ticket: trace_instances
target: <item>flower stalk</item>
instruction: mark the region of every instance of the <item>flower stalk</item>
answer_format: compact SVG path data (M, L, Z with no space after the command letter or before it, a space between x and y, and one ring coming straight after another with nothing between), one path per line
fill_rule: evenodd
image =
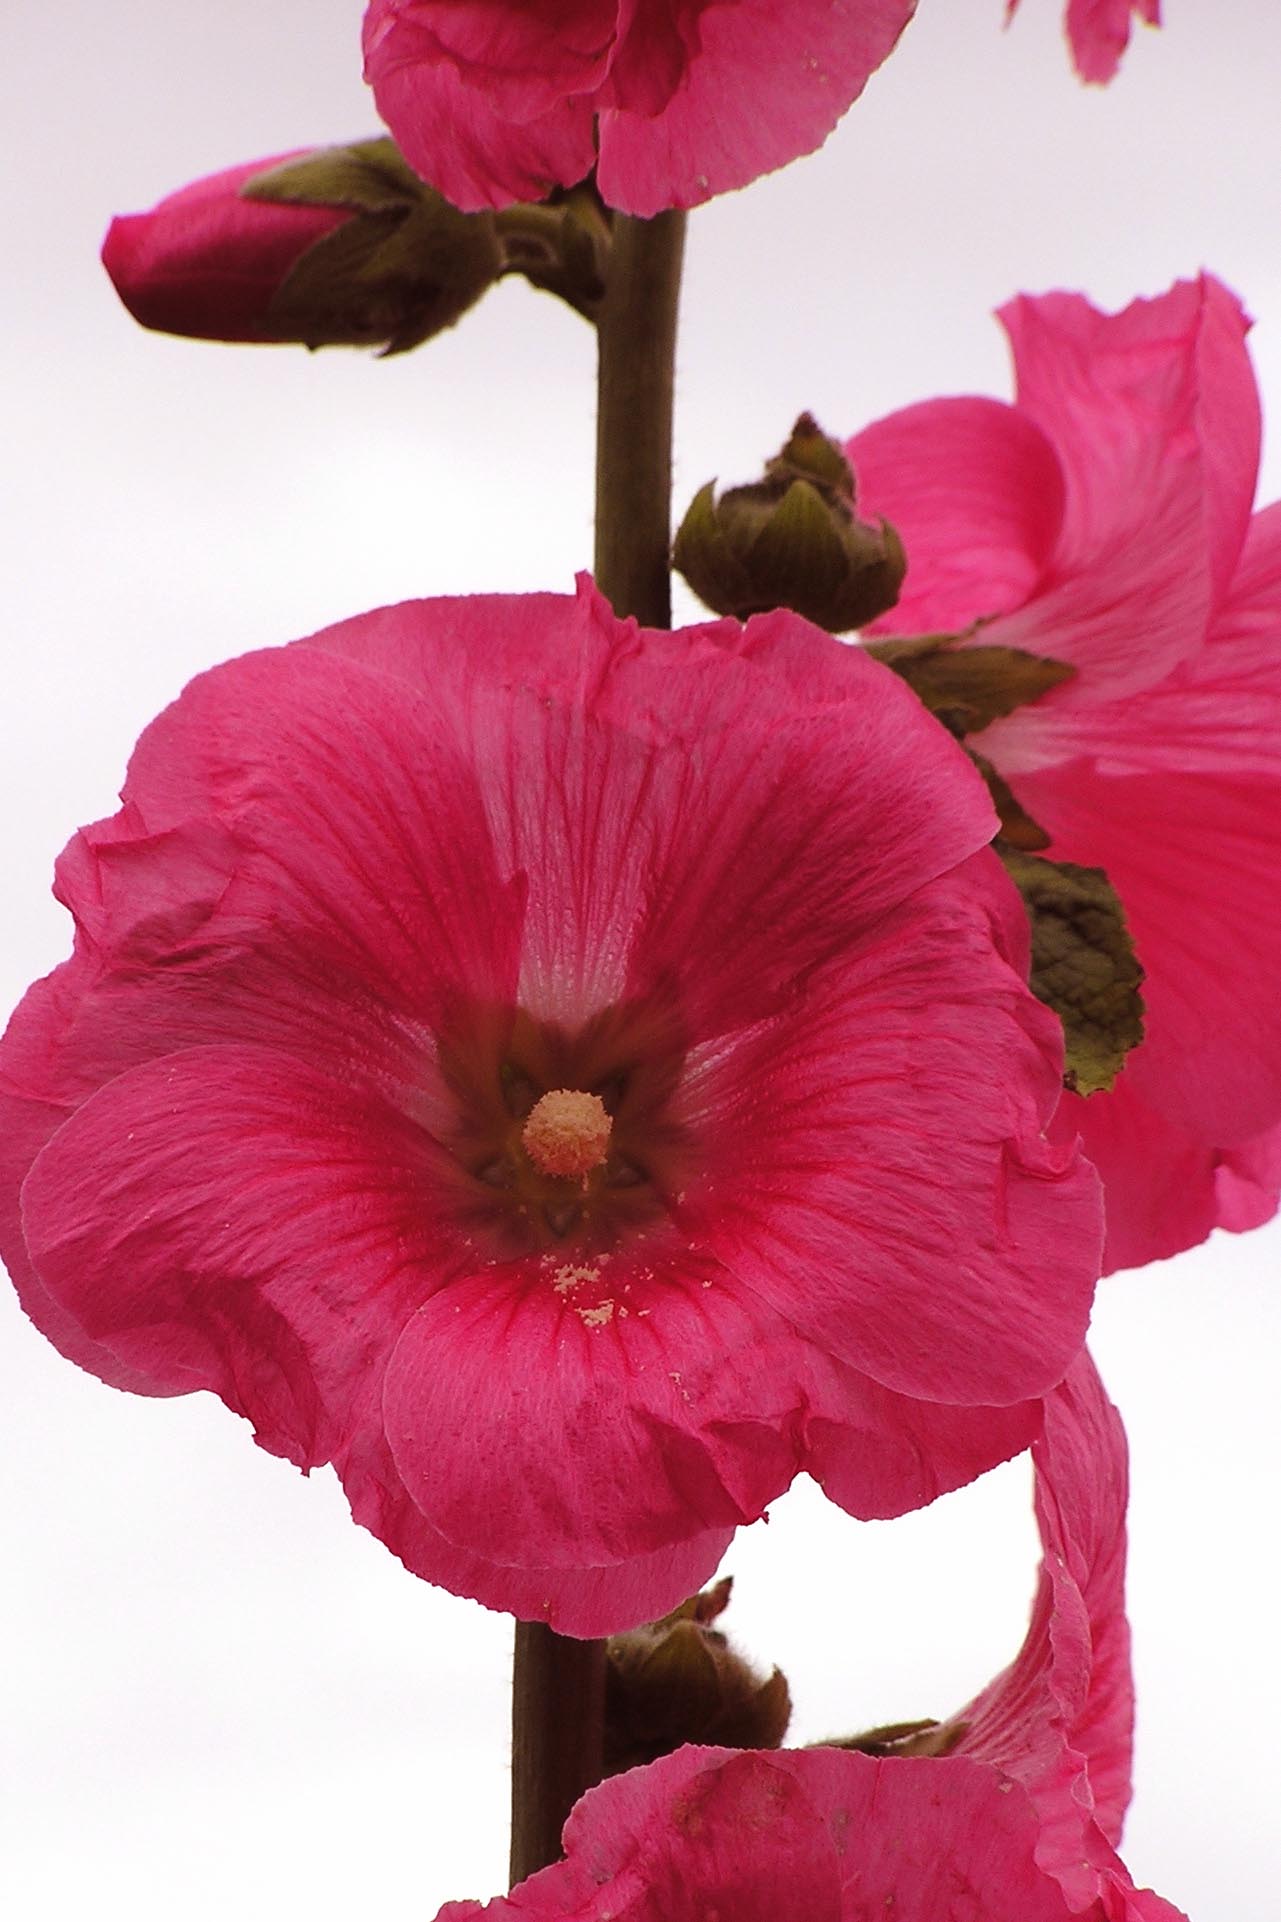
M675 342L686 215L675 209L647 221L618 214L614 223L607 288L599 316L595 576L617 613L654 627L670 627L670 513Z

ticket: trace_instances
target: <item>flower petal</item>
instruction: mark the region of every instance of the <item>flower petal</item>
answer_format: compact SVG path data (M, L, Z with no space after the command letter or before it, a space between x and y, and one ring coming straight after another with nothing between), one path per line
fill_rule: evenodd
M803 1336L896 1392L942 1402L1008 1405L1042 1393L1059 1380L1083 1341L1101 1232L1096 1178L1071 1147L1050 1150L1041 1135L1059 1094L1061 1031L993 948L993 926L1018 907L993 857L985 854L966 864L962 878L924 890L850 949L839 968L815 973L779 1021L699 1059L680 1098L679 1117L715 1148L715 1158L684 1198L682 1219L741 1285L767 1301Z
M410 0L373 0L363 23L365 72L380 112L409 163L453 204L469 212L544 197L556 186L573 184L590 172L595 156L592 100L582 90L604 75L607 50L594 31L615 9L601 0L578 0L572 10L586 31L585 45L561 31L565 9L560 7L553 32L539 11L518 5L418 6ZM501 60L485 68L497 51Z
M383 1434L380 1397L373 1397L374 1405L358 1412L351 1441L335 1460L355 1519L391 1549L414 1575L520 1619L544 1621L560 1634L597 1638L662 1616L711 1580L733 1535L732 1528L700 1533L652 1554L598 1567L521 1568L495 1563L448 1540L433 1527L409 1497Z
M696 1254L680 1269L659 1250L651 1259L630 1254L590 1262L550 1256L493 1268L457 1281L425 1303L404 1329L387 1369L382 1411L393 1460L411 1498L433 1527L485 1560L525 1567L609 1565L752 1520L792 1479L799 1464L793 1410L799 1400L788 1349L722 1288L704 1291L705 1269Z
M1149 687L1195 650L1228 586L1248 528L1259 449L1259 400L1244 343L1248 320L1233 294L1207 275L1152 300L1139 300L1117 315L1100 314L1081 296L1062 293L1016 299L1000 311L1015 357L1018 408L1042 429L1058 452L1068 484L1059 545L1044 588L1026 608L989 628L983 638L1074 662L1084 673L1051 697L1066 705Z
M83 1103L37 1157L23 1188L24 1228L36 1272L48 1291L94 1342L171 1393L207 1387L254 1424L261 1445L309 1467L327 1459L347 1427L362 1381L379 1366L403 1321L440 1280L450 1258L431 1195L441 1187L440 1156L423 1132L369 1090L343 1085L293 1059L261 1048L195 1048L131 1070Z
M650 216L666 208L697 206L717 193L736 188L819 147L874 72L889 55L915 10L915 0L858 0L853 6L824 0L792 0L783 8L774 0L739 0L733 7L686 2L673 11L688 19L699 44L688 60L681 81L658 112L624 111L630 98L618 87L616 99L601 101L599 186L606 203L631 214Z
M903 540L909 567L896 607L873 623L873 633L960 632L976 619L1017 610L1037 593L1053 555L1064 510L1065 483L1054 447L1036 423L1011 406L984 397L940 399L908 407L867 426L844 445L855 475L861 514L888 519Z

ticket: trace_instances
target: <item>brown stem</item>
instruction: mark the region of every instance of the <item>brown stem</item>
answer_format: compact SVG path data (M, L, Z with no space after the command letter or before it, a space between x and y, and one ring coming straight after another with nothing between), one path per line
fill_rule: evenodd
M675 343L685 221L684 212L670 210L650 220L615 215L606 292L598 318L599 343L595 576L617 613L656 627L670 626L670 495Z
M564 1638L542 1624L516 1622L512 1714L512 1814L510 1876L512 1886L561 1857L561 1829L574 1802L601 1779L605 1680L605 1642Z

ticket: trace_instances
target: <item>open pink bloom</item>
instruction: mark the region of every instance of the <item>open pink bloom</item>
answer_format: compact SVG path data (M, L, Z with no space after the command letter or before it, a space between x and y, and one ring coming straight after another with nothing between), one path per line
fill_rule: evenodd
M891 1914L897 1922L1070 1922L1178 1922L1178 1911L1151 1892L1137 1890L1114 1850L1128 1796L1133 1699L1123 1603L1126 1454L1123 1430L1085 1354L1047 1400L1045 1430L1034 1447L1043 1565L1028 1636L1016 1662L957 1718L966 1731L948 1757L880 1757L831 1749L762 1753L692 1747L608 1781L579 1801L564 1831L566 1858L485 1907L470 1901L446 1905L437 1922L606 1922L611 1916L721 1915L753 1922L858 1922Z
M1073 294L1017 299L1001 312L1015 352L1017 402L949 398L912 407L878 422L848 442L865 511L887 515L902 534L910 566L900 601L876 632L961 632L981 620L973 638L1071 662L1078 676L972 738L1051 838L1050 856L1104 868L1121 896L1145 974L1146 1034L1112 1091L1064 1101L1056 1127L1080 1131L1107 1187L1108 1267L1134 1266L1202 1241L1214 1226L1253 1227L1275 1210L1281 1178L1281 1025L1275 983L1281 960L1281 504L1251 516L1259 448L1259 412L1239 302L1206 275L1109 317Z
M701 203L817 148L889 53L915 10L916 0L581 0L491 0L491 4L453 4L451 0L372 0L363 24L366 70L378 107L409 162L459 208L476 209L543 197L557 185L573 185L597 165L600 190L607 204L640 216Z
M1114 77L1129 42L1133 16L1152 26L1161 25L1161 0L1068 0L1065 28L1075 66L1081 79L1090 83L1104 84ZM1007 20L1013 16L1021 0L1007 0Z
M351 217L349 209L276 204L244 198L240 190L253 178L298 155L288 153L243 164L184 186L148 212L119 216L111 222L102 251L103 264L129 313L145 327L178 335L235 342L270 342L281 338L269 322L269 307L292 268L312 245Z
M60 861L57 887L79 924L75 956L27 994L0 1048L0 1184L6 1256L30 1314L67 1355L109 1381L151 1393L209 1388L252 1421L260 1444L304 1466L334 1461L358 1517L427 1579L571 1633L601 1634L659 1615L710 1575L731 1536L806 1468L853 1514L886 1517L920 1505L1025 1446L1083 1339L1102 1233L1096 1178L1074 1149L1045 1142L1062 1066L1056 1022L1026 990L1023 909L988 848L992 811L974 770L890 672L786 613L667 635L618 621L587 581L578 596L473 597L393 607L204 674L141 737L117 815L76 835Z

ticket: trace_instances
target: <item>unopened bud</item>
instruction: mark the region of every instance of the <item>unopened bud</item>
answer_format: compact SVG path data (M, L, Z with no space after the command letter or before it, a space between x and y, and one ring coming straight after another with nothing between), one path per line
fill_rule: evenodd
M787 607L834 633L865 625L895 605L907 565L898 533L883 519L876 526L857 519L854 475L840 448L807 415L800 416L784 449L768 462L762 480L726 491L718 500L711 482L697 493L677 534L673 562L700 598L717 612L742 618L774 608Z
M499 276L503 257L491 214L462 215L416 177L388 138L251 162L185 186L148 212L114 219L103 247L103 262L125 306L141 324L160 331L222 341L382 347L388 354L406 350L455 323Z
M608 1774L652 1761L688 1742L755 1749L778 1748L786 1732L792 1706L786 1679L777 1667L766 1680L732 1649L725 1634L712 1624L728 1602L731 1583L728 1579L693 1597L660 1621L608 1638L607 1651L605 1765Z

